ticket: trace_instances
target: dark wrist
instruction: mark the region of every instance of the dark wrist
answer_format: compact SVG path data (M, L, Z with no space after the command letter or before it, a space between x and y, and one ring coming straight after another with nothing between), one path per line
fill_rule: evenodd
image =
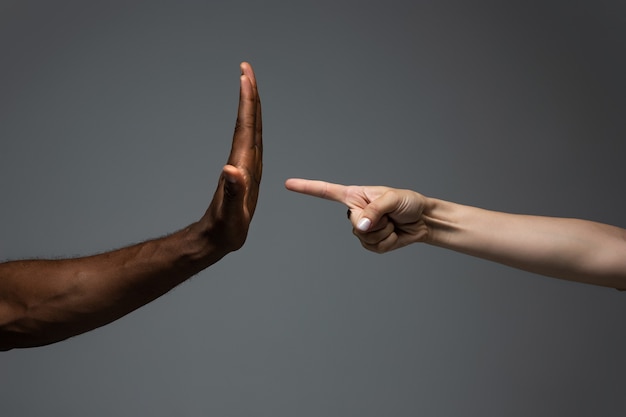
M210 228L203 227L198 223L194 223L189 226L180 232L181 244L183 248L184 257L190 264L199 265L203 269L216 262L229 253L230 251L218 243L212 234Z

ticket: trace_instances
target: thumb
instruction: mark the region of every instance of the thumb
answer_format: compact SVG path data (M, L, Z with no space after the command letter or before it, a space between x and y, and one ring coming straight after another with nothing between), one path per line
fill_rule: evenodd
M360 219L357 222L356 227L359 231L364 232L368 231L370 228L372 224L372 220L369 218L362 215Z
M243 205L245 191L245 187L243 179L237 168L231 165L226 165L223 169L222 174L224 181L224 186L223 205L226 210L240 210Z
M361 213L359 218L356 223L356 227L359 231L366 232L372 229L375 229L376 224L386 215L397 209L399 202L396 193L388 191L378 198L374 200L365 207Z

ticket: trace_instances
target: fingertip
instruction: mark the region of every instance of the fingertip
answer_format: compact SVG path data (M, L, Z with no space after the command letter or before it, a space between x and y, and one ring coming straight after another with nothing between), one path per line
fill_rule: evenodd
M297 180L293 178L290 178L286 180L284 185L287 189L292 190L294 183Z
M251 84L256 85L256 82L254 72L251 65L248 62L244 61L240 63L240 66L241 74L247 76L248 78L251 82Z
M224 178L227 182L235 184L239 182L239 170L235 166L228 164L223 167L222 174Z

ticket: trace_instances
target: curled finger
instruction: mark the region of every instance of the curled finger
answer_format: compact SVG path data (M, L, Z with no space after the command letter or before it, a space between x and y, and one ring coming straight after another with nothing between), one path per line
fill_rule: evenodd
M361 241L362 246L366 249L379 254L385 253L392 250L396 248L396 245L398 241L398 236L394 231L384 239L376 243L372 244L367 243L363 241Z
M353 231L354 235L363 243L370 245L375 245L387 239L390 235L394 234L395 235L393 222L386 222L386 224L383 228L373 231L363 232L355 228Z

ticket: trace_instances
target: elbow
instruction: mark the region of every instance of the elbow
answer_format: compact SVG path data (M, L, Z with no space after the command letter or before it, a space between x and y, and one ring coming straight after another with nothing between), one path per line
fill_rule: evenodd
M32 345L29 342L33 337L34 332L32 326L28 326L26 323L25 317L14 315L9 319L5 314L2 318L2 322L0 325L0 351L8 351L17 348L29 347Z
M580 281L585 281L589 283L617 289L621 291L626 291L626 249L623 254L622 251L612 252L608 251L597 256L592 260L585 262L578 268L581 273Z
M20 334L25 333L25 329L19 324L23 321L25 315L24 309L19 308L16 306L9 303L0 303L0 351L8 351L16 347L17 347L17 340L20 339Z
M16 307L10 308L5 305L0 310L0 352L8 351L13 349L35 347L49 344L57 341L47 328L46 324L30 316L25 308L20 308Z
M38 330L30 326L23 326L18 324L18 325L9 327L5 326L0 326L0 352L5 352L14 349L19 349L37 347L48 345L68 338L70 336L64 337L60 337L57 335L51 334L51 332Z

